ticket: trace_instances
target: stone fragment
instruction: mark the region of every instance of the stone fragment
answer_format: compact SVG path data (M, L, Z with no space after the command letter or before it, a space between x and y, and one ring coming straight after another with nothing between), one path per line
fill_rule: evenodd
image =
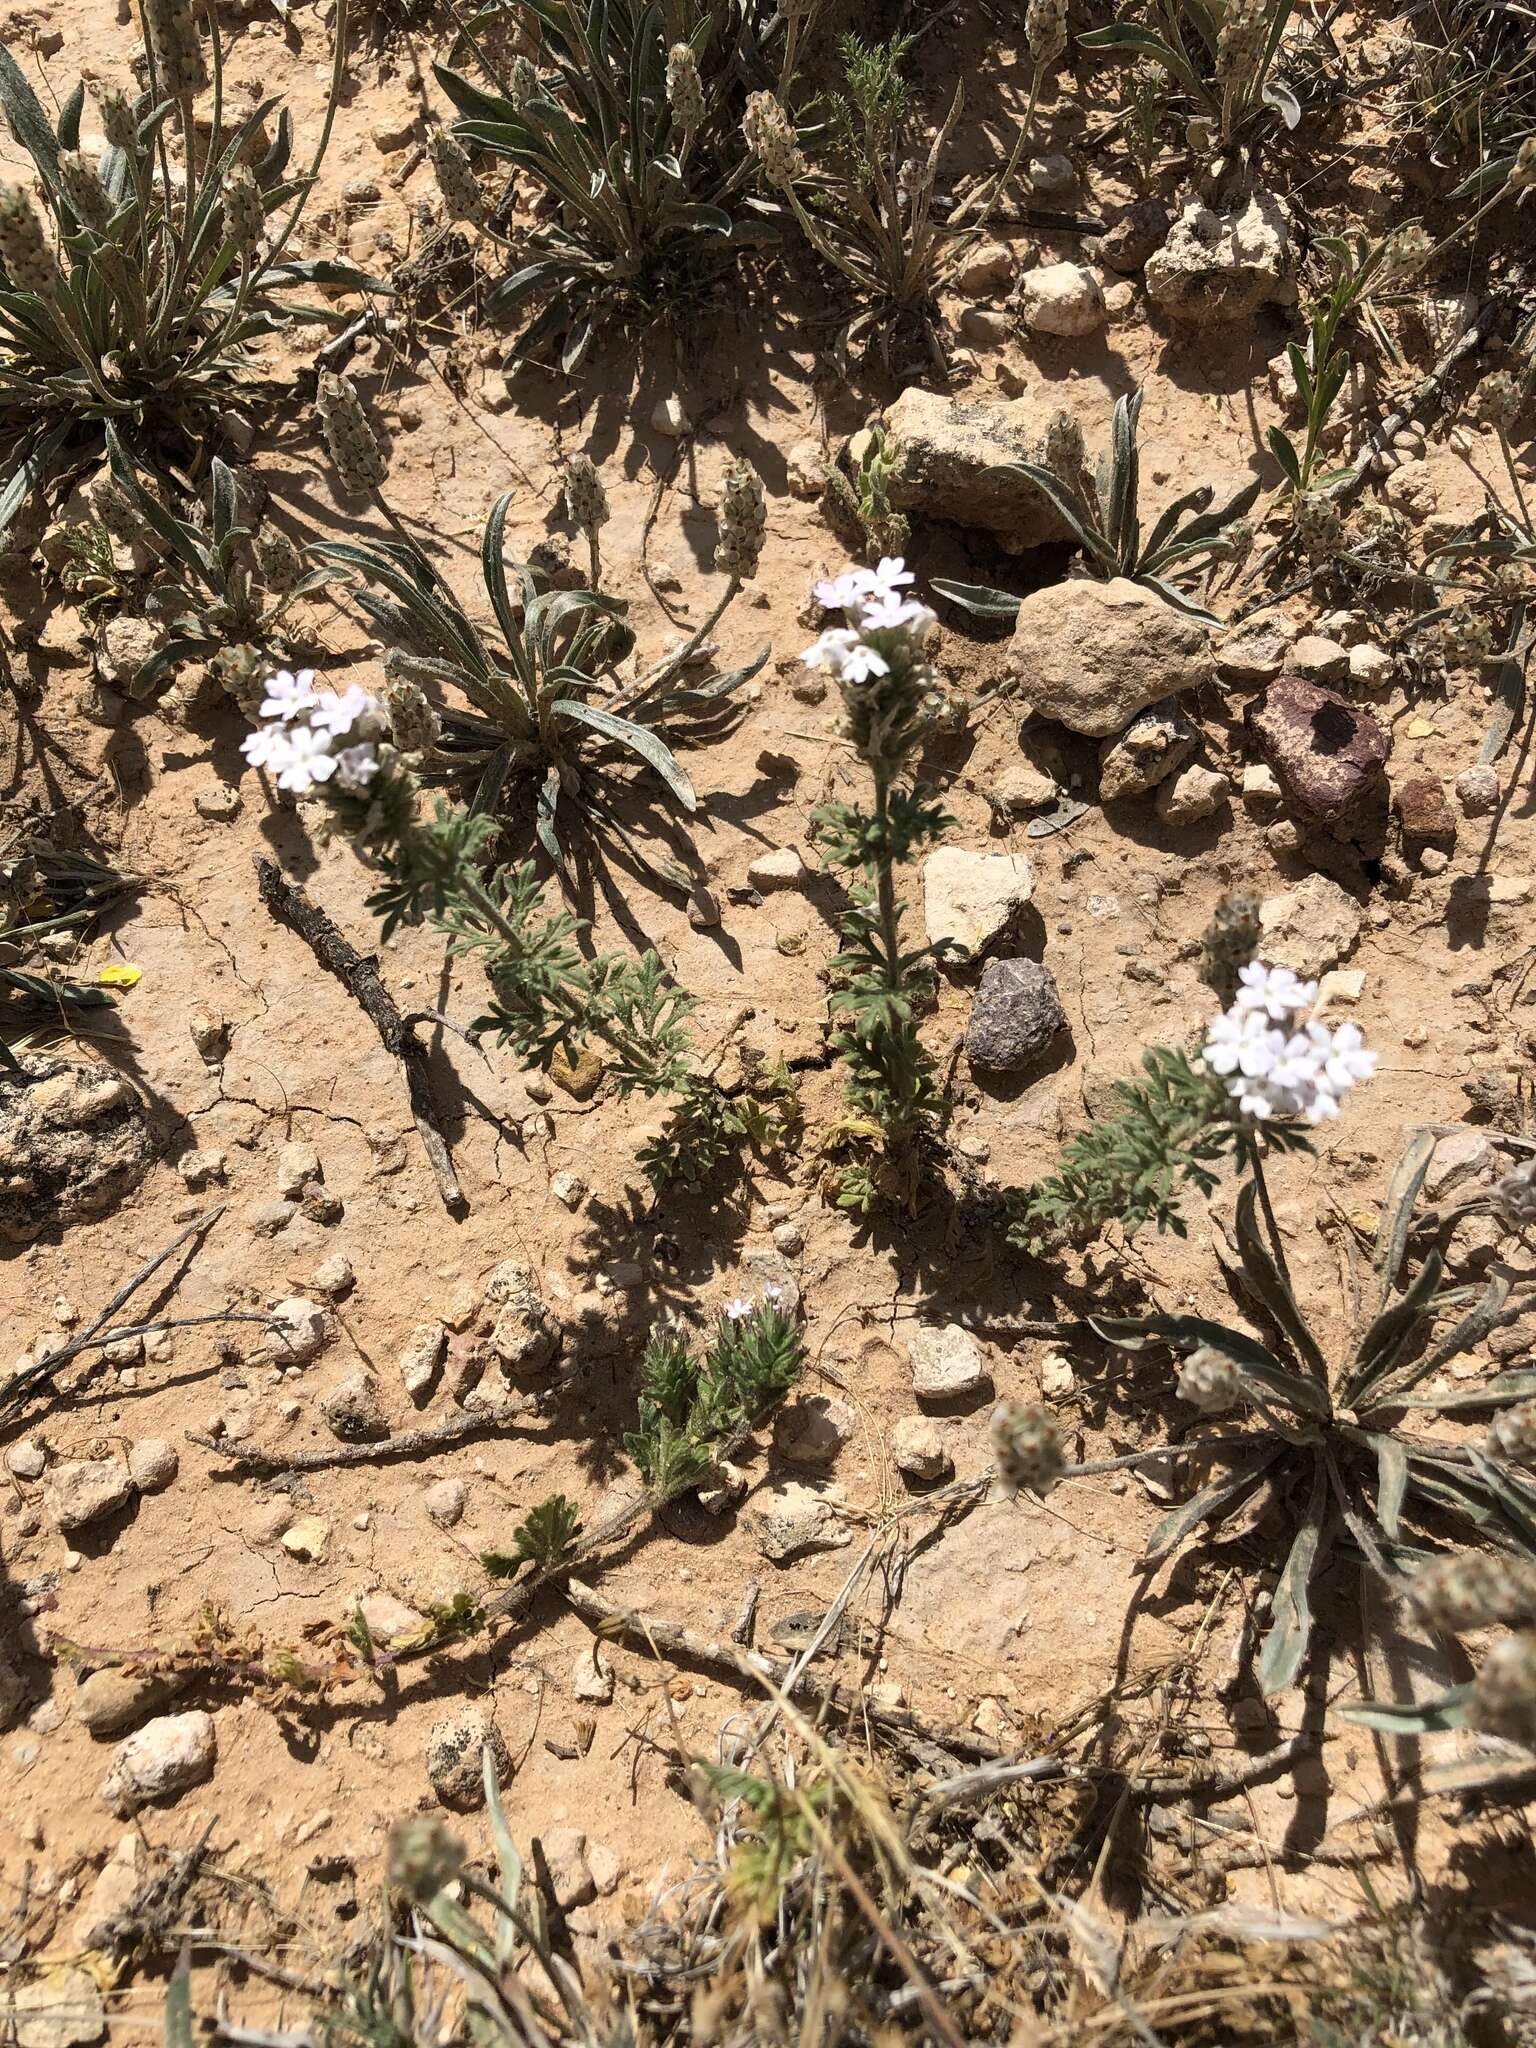
M194 809L206 820L213 822L228 822L238 815L242 807L242 801L238 790L228 785L219 784L197 793L193 799Z
M1349 650L1334 640L1315 634L1298 637L1291 647L1287 665L1293 672L1315 683L1330 684L1345 680L1350 674Z
M1149 707L1134 718L1124 732L1101 745L1099 796L1103 803L1145 795L1181 767L1196 748L1200 735L1173 699Z
M312 1145L290 1142L282 1147L279 1155L276 1179L277 1192L282 1197L293 1200L300 1200L309 1184L323 1179L322 1165L318 1152Z
M227 1156L222 1150L211 1148L198 1148L183 1155L177 1162L177 1170L189 1190L198 1191L215 1181L222 1182L227 1178Z
M587 1043L573 1058L562 1049L557 1051L549 1063L548 1075L553 1084L576 1101L585 1102L595 1095L602 1082L604 1070L603 1060L593 1045Z
M1240 210L1223 216L1192 198L1172 226L1163 245L1145 263L1146 288L1152 303L1178 321L1201 326L1249 321L1267 303L1288 304L1294 300L1295 251L1286 208L1273 194L1255 190Z
M540 1295L532 1269L514 1260L502 1261L493 1272L486 1292L487 1303L500 1308L491 1335L492 1346L507 1374L535 1372L550 1363L557 1349L557 1333L549 1310Z
M290 1522L277 1539L287 1553L303 1562L319 1563L326 1555L331 1529L330 1523L318 1515L308 1514Z
M1439 778L1431 773L1410 775L1394 785L1393 798L1405 841L1438 846L1448 851L1454 848L1457 835L1457 821Z
M101 1796L111 1811L125 1819L148 1805L171 1803L187 1790L211 1776L217 1755L214 1720L206 1711L196 1710L159 1717L149 1722L117 1746L101 1788Z
M893 1426L890 1438L891 1455L898 1469L910 1482L922 1485L934 1484L949 1477L954 1468L942 1425L931 1417L909 1416L901 1419Z
M1260 955L1269 964L1288 966L1304 978L1312 978L1343 961L1353 949L1363 929L1364 917L1360 906L1336 881L1314 872L1291 889L1261 902L1259 915L1262 932Z
M57 1228L110 1211L140 1184L156 1154L142 1097L129 1081L109 1067L48 1054L19 1053L13 1066L0 1065L0 1242L27 1243L44 1230Z
M365 1442L382 1440L390 1434L390 1424L382 1404L378 1384L372 1373L364 1369L347 1377L320 1401L320 1411L332 1434L344 1442Z
M1267 763L1251 763L1244 768L1241 784L1243 800L1254 809L1261 812L1271 809L1281 801L1282 793L1278 779Z
M7 2048L84 2048L99 2041L107 2030L107 2019L101 1986L90 1969L68 1964L49 1966L9 1984L3 2015Z
M1156 811L1160 820L1174 826L1188 826L1208 819L1226 805L1229 786L1227 776L1204 765L1196 763L1188 766L1171 779L1163 782L1157 792Z
M936 849L922 864L922 880L925 924L930 945L949 939L973 959L986 953L1009 931L1031 898L1035 877L1032 863L1022 855L975 853L956 846Z
M1259 683L1271 681L1283 671L1294 634L1287 621L1258 617L1227 629L1215 642L1215 665L1222 677L1236 682Z
M1062 262L1040 266L1025 273L1018 284L1016 296L1023 322L1032 332L1079 339L1103 328L1107 315L1103 292L1093 273L1077 263Z
M133 1499L135 1488L126 1466L113 1456L105 1459L63 1460L53 1466L46 1477L45 1494L50 1518L59 1530L66 1533L89 1526L122 1510Z
M1126 277L1139 273L1167 238L1171 224L1167 208L1159 198L1149 196L1135 202L1120 212L1098 244L1098 258L1109 268Z
M1350 680L1361 687L1371 689L1386 688L1391 682L1395 672L1395 665L1391 656L1387 651L1369 642L1363 642L1350 647L1348 669Z
M115 1923L124 1915L137 1893L144 1876L144 1843L136 1830L121 1837L116 1848L94 1880L72 1924L71 1943L81 1951L102 1948L111 1938Z
M799 1481L787 1480L759 1489L750 1515L762 1553L770 1562L783 1563L808 1552L843 1548L851 1541L851 1532L840 1511L841 1495L836 1489L819 1490Z
M962 259L954 280L957 289L968 296L980 296L1006 289L1012 281L1015 268L1015 257L1007 245L997 241L989 241L974 246Z
M436 1320L426 1320L416 1326L399 1354L398 1367L405 1390L413 1401L419 1401L429 1393L443 1356L447 1333L443 1324Z
M1055 978L1047 967L1028 958L992 959L985 964L966 1029L966 1050L973 1067L1010 1076L1022 1074L1035 1065L1067 1025Z
M1497 771L1490 765L1478 763L1462 771L1456 778L1455 787L1458 801L1465 816L1473 818L1491 814L1497 807L1500 795L1500 785Z
M174 1675L117 1667L104 1667L88 1674L77 1686L72 1703L73 1715L96 1739L116 1735L163 1707L179 1689L180 1681Z
M982 1393L992 1386L985 1354L977 1338L961 1325L936 1325L918 1324L908 1340L914 1393L921 1399L947 1401Z
M505 1784L512 1774L511 1759L496 1725L479 1708L465 1707L437 1720L429 1731L425 1760L426 1774L440 1802L456 1811L469 1811L484 1805L484 1755L488 1748L497 1785Z
M803 887L810 873L798 849L791 846L766 850L756 855L749 864L746 877L748 885L763 894Z
M344 1254L332 1253L316 1268L311 1278L311 1284L315 1292L332 1301L338 1300L352 1291L356 1284L356 1276L351 1260Z
M571 1170L563 1170L552 1176L549 1184L551 1193L563 1206L572 1211L578 1210L587 1191L587 1184L581 1175Z
M464 1516L468 1491L462 1480L449 1477L437 1481L427 1489L423 1496L423 1504L430 1519L438 1526L445 1529L455 1526Z
M1438 1139L1424 1178L1424 1192L1431 1201L1439 1202L1464 1183L1485 1177L1494 1160L1493 1146L1487 1134L1477 1129L1461 1128Z
M1276 774L1287 802L1304 816L1319 822L1332 822L1380 798L1384 788L1383 770L1390 748L1390 738L1370 712L1317 684L1287 673L1249 704L1244 715L1247 732Z
M573 1697L578 1701L590 1704L608 1704L614 1696L615 1678L612 1667L605 1658L599 1641L594 1639L590 1646L578 1652L572 1671L571 1681Z
M266 1352L273 1362L283 1367L308 1364L323 1349L331 1334L331 1322L326 1308L304 1297L293 1296L278 1300L271 1312L273 1325L266 1337Z
M1025 815L1051 807L1057 801L1058 789L1053 777L1025 762L1006 769L999 776L992 794L994 801L1015 816Z
M1010 668L1035 712L1082 734L1101 739L1122 732L1139 711L1174 694L1201 687L1214 673L1206 628L1141 585L1119 577L1106 582L1083 578L1044 587L1022 599L1008 658Z
M47 1455L41 1443L34 1439L23 1439L8 1448L4 1455L5 1468L14 1478L24 1481L34 1481L42 1477L46 1469Z
M674 395L657 400L651 415L651 425L653 430L669 438L679 438L690 432L690 421L681 401Z
M774 1423L774 1440L777 1451L789 1463L805 1467L829 1467L857 1427L857 1416L850 1404L834 1396L812 1395L798 1399L779 1410Z
M1002 474L999 466L1020 460L1044 461L1043 438L1054 407L1038 396L995 402L935 393L914 384L886 409L887 450L895 465L888 484L893 509L992 531L1006 551L1019 554L1047 543L1071 538L1066 523L1042 493L1021 486L1019 478Z
M169 1441L157 1438L146 1438L138 1441L129 1450L127 1464L129 1478L140 1493L157 1494L166 1490L176 1479L179 1468L178 1452Z
M541 1873L536 1858L534 1871L542 1877L546 1872L550 1893L556 1905L565 1911L589 1904L597 1896L597 1886L587 1860L587 1837L581 1830L567 1825L544 1829L537 1839L544 1867Z
M1072 158L1064 152L1046 152L1030 158L1027 167L1027 182L1035 192L1043 196L1055 196L1066 192L1077 183L1077 173Z

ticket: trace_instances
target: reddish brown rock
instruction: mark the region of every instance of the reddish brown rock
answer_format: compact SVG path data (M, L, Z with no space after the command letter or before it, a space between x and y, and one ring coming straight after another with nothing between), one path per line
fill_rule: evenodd
M1287 673L1248 706L1244 720L1249 735L1276 774L1287 802L1305 817L1328 823L1384 795L1383 769L1390 750L1389 736L1371 713L1321 685Z
M1405 840L1441 846L1448 850L1454 847L1457 835L1457 822L1441 781L1434 774L1422 773L1410 777L1394 787L1394 801Z

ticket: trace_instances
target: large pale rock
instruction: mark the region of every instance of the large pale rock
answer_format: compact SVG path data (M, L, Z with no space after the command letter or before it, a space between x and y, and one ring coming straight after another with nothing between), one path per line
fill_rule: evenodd
M1026 273L1019 283L1017 298L1024 324L1032 332L1074 338L1090 335L1103 327L1108 316L1103 292L1093 273L1077 263L1063 262L1045 265Z
M904 392L886 412L887 445L897 464L888 486L894 508L992 531L1006 551L1017 553L1071 538L1069 529L1049 501L1023 478L1001 473L1001 466L1021 460L1043 463L1045 430L1057 407L1036 396L1000 402L951 397L914 387Z
M1164 246L1146 260L1145 281L1149 299L1176 320L1198 325L1251 320L1266 303L1288 304L1293 301L1295 255L1286 208L1271 193L1255 192L1240 211L1222 216L1193 199L1173 225Z
M135 1488L127 1468L116 1457L96 1460L64 1460L54 1466L48 1476L45 1490L50 1515L56 1527L65 1533L77 1530L120 1511L134 1496Z
M1032 863L1022 855L974 853L961 848L943 847L925 859L922 870L925 925L930 944L950 939L972 957L982 955L1006 933L1030 899L1035 879Z
M1121 577L1104 582L1084 578L1045 587L1022 600L1009 653L1010 666L1035 712L1095 739L1120 733L1145 707L1209 681L1213 668L1206 628L1144 587Z
M200 1709L153 1719L118 1745L100 1792L108 1807L123 1819L149 1804L170 1802L211 1775L216 1757L215 1727L211 1716Z
M1309 979L1338 965L1355 947L1365 922L1360 906L1336 881L1316 872L1290 890L1261 902L1259 915L1262 934L1260 955L1267 963L1287 966Z

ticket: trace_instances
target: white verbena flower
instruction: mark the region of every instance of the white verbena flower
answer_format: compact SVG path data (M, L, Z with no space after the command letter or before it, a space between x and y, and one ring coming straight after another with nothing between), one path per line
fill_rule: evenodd
M866 643L856 628L829 628L800 657L806 666L829 671L840 678L855 682L888 673L888 664L878 650Z
M328 736L308 726L294 726L288 736L288 757L277 775L277 787L301 794L330 779L338 765L329 748Z
M1233 1007L1241 1012L1260 1011L1278 1023L1284 1023L1310 1008L1317 996L1317 983L1301 981L1293 970L1284 966L1268 966L1259 961L1252 961L1240 969L1238 991Z
M251 767L277 770L286 766L292 752L289 736L279 723L259 728L247 736L241 744L242 754Z
M377 749L373 743L365 742L343 749L334 756L336 782L346 790L360 790L366 788L378 772L379 764Z
M737 1297L726 1304L724 1310L725 1317L734 1321L740 1321L752 1315L754 1308L752 1301L744 1297Z
M354 683L341 693L326 691L319 694L310 713L310 722L313 728L333 738L340 737L352 730L364 715L377 708L377 699Z
M1377 1057L1366 1048L1359 1027L1349 1022L1332 1028L1321 1021L1300 1022L1301 1014L1316 998L1316 983L1303 982L1288 968L1272 968L1256 962L1241 969L1239 990L1232 1006L1210 1023L1203 1049L1205 1064L1222 1079L1243 1116L1258 1120L1280 1116L1300 1117L1315 1125L1338 1116L1341 1098L1358 1082L1372 1077Z
M914 574L906 569L903 557L883 557L873 571L867 572L871 591L885 597L892 597L899 587L912 585L915 580Z
M315 670L305 669L297 672L279 671L269 678L264 686L266 693L260 704L260 715L265 718L291 719L316 704Z

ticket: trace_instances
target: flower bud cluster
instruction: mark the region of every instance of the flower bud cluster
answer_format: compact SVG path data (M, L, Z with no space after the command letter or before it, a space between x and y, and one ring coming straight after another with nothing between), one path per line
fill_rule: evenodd
M704 91L697 58L690 44L678 41L669 51L666 70L666 89L668 102L679 127L687 134L691 134L701 125L705 111Z
M342 487L349 495L363 495L382 486L388 472L379 443L351 381L343 375L323 371L318 384L317 406L328 449Z
M1536 1565L1501 1554L1460 1553L1441 1557L1420 1569L1409 1584L1408 1599L1419 1617L1430 1626L1453 1634L1495 1624L1512 1626L1536 1619Z
M427 149L449 220L463 220L482 226L486 217L486 205L467 153L450 130L436 124L428 132Z
M1211 1416L1227 1412L1242 1399L1242 1386L1236 1365L1227 1355L1210 1346L1201 1346L1183 1362L1178 1376L1177 1390L1180 1397L1191 1404L1203 1415Z
M59 191L66 204L81 222L99 235L104 232L113 212L112 201L95 164L78 151L60 151L57 159Z
M247 255L261 243L265 227L265 207L262 193L252 170L246 165L239 165L232 170L222 186L221 201L224 236L240 255Z
M991 1417L990 1438L999 1477L1005 1491L1011 1495L1025 1488L1042 1495L1048 1493L1063 1473L1065 1462L1060 1429L1047 1410L1039 1405L1008 1401L998 1404Z
M591 535L607 523L611 515L607 496L598 471L590 455L583 452L571 458L565 466L562 483L567 515L578 530Z
M771 91L759 90L748 97L743 124L743 133L748 148L759 158L767 181L777 189L788 190L805 175L806 164L793 127L781 103Z
M141 0L141 11L147 43L152 54L160 92L181 100L200 92L209 81L191 0Z
M751 581L756 574L766 532L766 502L763 484L751 466L740 462L726 474L721 519L721 536L715 548L715 566L741 582Z

